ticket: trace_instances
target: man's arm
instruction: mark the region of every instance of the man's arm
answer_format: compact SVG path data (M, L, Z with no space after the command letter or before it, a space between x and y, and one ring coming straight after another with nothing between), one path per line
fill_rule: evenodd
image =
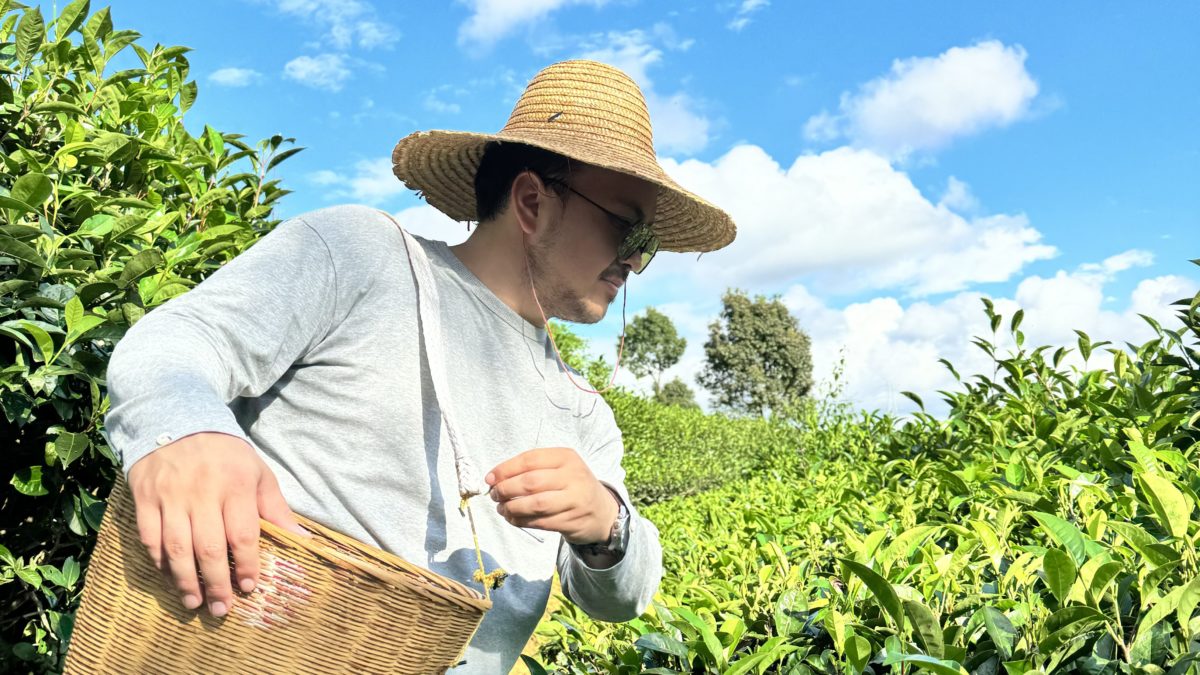
M122 460L136 504L139 533L150 557L172 580L189 610L206 602L213 616L225 615L233 601L228 556L232 549L238 585L247 592L257 583L259 517L291 530L298 528L275 479L250 442L227 404L236 397L262 395L300 358L323 339L350 302L339 298L338 288L361 289L361 279L339 279L333 253L318 230L299 218L284 223L187 293L146 314L117 345L108 368L108 384L112 407L106 419L108 440ZM320 227L367 227L364 209L339 209L328 214L337 222L320 222ZM340 253L369 268L357 247ZM197 564L206 581L202 589L197 576Z
M618 558L607 553L593 556L564 540L559 546L558 569L563 593L593 618L612 622L629 621L645 612L658 588L662 575L662 551L656 526L638 514L623 484L624 474L619 462L621 450L617 436L618 447L601 451L616 454L616 460L610 463L602 460L595 463L598 478L612 497L614 492L628 513L628 537L624 553Z
M499 513L514 526L558 532L564 537L558 553L558 569L563 592L592 617L612 622L634 619L646 610L662 577L661 550L657 529L634 510L623 482L621 435L606 403L597 398L596 407L587 421L591 426L582 439L588 449L582 454L573 449L560 447L531 449L495 467L486 478ZM594 555L579 547L608 542L621 506L627 511L628 535L625 552L618 556L605 552Z
M303 221L295 219L285 222L190 291L147 313L117 344L108 366L107 381L112 405L105 422L110 443L121 458L126 471L157 448L197 432L220 432L249 441L228 405L235 397L261 395L328 330L335 306L334 274L329 252L319 235Z

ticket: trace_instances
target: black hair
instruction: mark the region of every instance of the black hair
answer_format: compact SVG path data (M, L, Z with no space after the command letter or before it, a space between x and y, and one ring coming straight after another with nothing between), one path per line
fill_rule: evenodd
M570 160L562 155L523 143L490 141L485 147L474 180L478 223L493 219L508 206L512 183L522 171L531 170L560 195L567 189L565 181L570 172Z

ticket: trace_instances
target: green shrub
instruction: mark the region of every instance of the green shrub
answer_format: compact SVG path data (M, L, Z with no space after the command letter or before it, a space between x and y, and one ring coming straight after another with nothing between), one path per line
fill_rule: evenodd
M720 414L706 414L698 409L663 404L625 392L616 392L606 395L624 437L625 455L623 463L627 476L626 483L633 499L642 504L652 503L673 497L695 494L765 471L785 469L799 461L800 435L795 428L781 421L758 418L730 418Z
M1144 344L1111 349L1112 369L1088 369L1091 353L1105 346L1078 334L1084 370L1059 368L1068 350L1025 349L1019 311L1007 324L1017 352L999 355L994 337L975 342L995 358L997 377L978 376L946 396L951 414L940 420L921 413L904 423L884 415L833 414L804 430L804 464L791 476L755 477L705 494L655 504L642 510L662 531L666 576L652 609L638 620L620 625L598 623L566 604L537 630L542 660L560 672L841 673L930 671L936 673L1190 673L1200 659L1200 516L1200 298L1178 302L1182 327L1168 330L1147 318L1158 337ZM995 333L1004 321L986 306Z
M115 471L115 460L100 431L108 405L103 374L114 344L146 311L187 290L272 228L271 208L286 192L266 172L299 149L278 150L291 140L277 136L251 147L236 134L223 134L207 126L197 138L185 129L182 117L198 95L183 47L141 47L136 31L114 29L108 8L91 14L87 0L71 2L57 19L45 23L40 11L0 0L0 309L0 437L7 443L0 457L0 475L8 487L0 503L0 671L60 669L90 551ZM140 67L106 74L106 66L125 49L135 51Z

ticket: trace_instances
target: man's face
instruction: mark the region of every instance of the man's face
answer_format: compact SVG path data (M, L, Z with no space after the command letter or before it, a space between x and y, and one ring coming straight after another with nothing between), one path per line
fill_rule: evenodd
M529 255L537 293L547 313L571 322L594 323L601 320L629 275L631 260L617 260L617 251L625 233L625 225L606 213L597 204L623 219L626 223L647 222L654 218L658 187L651 183L620 173L589 166L576 166L567 181L570 186L597 203L593 204L567 190L557 210L550 214L554 220L544 235L530 242Z

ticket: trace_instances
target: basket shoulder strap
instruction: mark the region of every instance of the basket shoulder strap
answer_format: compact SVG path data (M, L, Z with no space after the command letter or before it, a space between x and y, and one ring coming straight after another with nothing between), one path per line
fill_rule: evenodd
M435 395L453 452L460 496L464 499L487 491L474 465L467 454L457 433L458 427L447 382L439 306L439 297L433 270L428 257L420 243L409 233L388 213L380 211L396 225L403 237L417 293L418 316L421 340L425 348Z

